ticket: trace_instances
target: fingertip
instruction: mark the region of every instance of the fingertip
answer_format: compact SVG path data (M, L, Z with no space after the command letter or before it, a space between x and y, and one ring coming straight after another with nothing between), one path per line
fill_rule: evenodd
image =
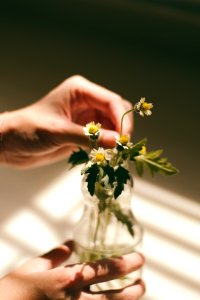
M131 253L130 253L123 256L123 259L126 265L131 271L140 269L144 264L145 260L144 256L141 253L135 252Z
M62 244L68 247L70 251L73 251L75 246L75 244L73 240L68 240L66 241Z
M146 286L143 280L141 278L137 280L136 281L134 284L134 286L140 290L139 292L142 296L146 291Z
M140 259L143 265L145 262L145 255L144 257L143 253L139 252L135 252L140 258Z
M114 148L116 145L116 140L118 133L115 131L109 130L105 130L105 129L101 131L101 134L99 140L99 146L106 148Z
M138 252L135 252L134 255L134 259L137 263L138 268L142 267L143 266L145 262L145 258L143 254Z

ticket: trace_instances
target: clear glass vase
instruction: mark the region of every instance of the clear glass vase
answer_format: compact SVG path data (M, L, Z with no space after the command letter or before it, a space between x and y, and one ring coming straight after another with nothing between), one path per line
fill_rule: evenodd
M84 198L84 207L81 219L75 227L74 230L74 237L77 256L79 262L89 262L108 257L119 256L136 251L140 251L143 235L142 227L134 217L131 207L132 189L133 185L132 180L126 184L123 191L120 196L115 199L112 190L108 190L97 184L95 188L95 195L91 196L88 191L86 182L83 178L81 186ZM141 270L134 272L131 274L120 279L98 284L92 286L92 291L116 288L121 288L137 280L141 275Z

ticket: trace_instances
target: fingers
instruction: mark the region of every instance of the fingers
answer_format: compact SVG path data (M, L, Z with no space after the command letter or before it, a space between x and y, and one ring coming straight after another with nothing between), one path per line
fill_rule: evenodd
M94 300L92 299L99 300L137 300L141 298L144 295L145 291L145 285L143 281L142 280L138 280L136 283L120 290L115 290L117 291L111 290L113 291L107 291L103 293L88 293L82 292L77 300L81 299L82 300Z
M66 141L70 141L72 144L81 146L86 147L90 146L89 145L89 141L88 136L87 137L84 133L83 127L79 125L74 124L70 124L67 130L66 136L60 137L64 139L62 142ZM112 148L116 146L116 139L117 135L116 131L105 129L101 129L100 135L98 141L98 146L106 148Z
M141 254L137 253L128 254L117 258L103 259L96 262L83 264L71 266L66 267L67 272L72 279L68 286L69 288L76 289L80 289L89 285L101 282L107 281L121 277L138 269L144 264L144 258Z
M73 241L67 241L65 244L61 245L56 248L45 254L40 257L41 261L43 261L46 265L48 270L49 269L54 268L59 265L67 259L68 259L72 252L74 247L74 245Z
M47 253L41 256L35 258L23 265L19 270L24 274L32 273L41 271L45 271L54 268L66 260L71 254L73 250L73 241L69 241L64 244L59 246Z
M115 131L110 130L106 130L102 129L99 137L98 144L100 147L109 148L114 148L116 146L116 142L117 134Z
M107 281L121 277L140 268L144 264L144 259L142 255L138 253L131 253L117 258L103 259L93 263L70 265L63 267L54 268L54 269L43 272L38 272L30 275L36 281L39 288L45 291L45 295L53 295L51 298L84 300L91 300L95 299L104 300L131 300L138 299L144 292L144 284L139 281L134 284L120 290L113 290L102 292L94 292L88 291L88 287L93 284ZM44 256L52 261L52 253L49 253Z
M91 107L101 111L107 116L111 118L113 123L115 126L116 131L120 132L121 120L122 116L127 110L131 108L131 104L127 101L122 99L122 97L115 93L80 76L73 76L66 81L66 85L68 83L71 90L71 94L74 99L78 99L83 98L88 103L89 107ZM132 119L130 116L124 119L124 134L130 134L132 130L133 124Z

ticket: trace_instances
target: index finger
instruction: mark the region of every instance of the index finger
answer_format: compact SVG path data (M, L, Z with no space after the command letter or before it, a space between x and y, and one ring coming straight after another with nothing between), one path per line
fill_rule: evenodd
M120 131L121 122L121 118L124 113L132 107L131 103L124 99L119 95L107 89L88 80L80 76L75 76L69 79L70 87L73 91L72 95L78 98L80 97L84 97L84 100L87 101L90 106L96 109L103 111L107 117L110 116L112 121L116 128L116 131ZM133 118L131 114L124 119L124 134L130 134L132 130L133 126Z

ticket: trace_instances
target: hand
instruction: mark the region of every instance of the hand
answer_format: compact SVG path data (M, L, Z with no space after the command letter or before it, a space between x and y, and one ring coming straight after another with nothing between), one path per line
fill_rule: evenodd
M92 263L88 263L64 266L58 266L62 263L70 256L73 246L72 242L67 242L66 244L59 247L40 257L35 258L18 269L7 275L0 280L0 294L3 300L56 300L60 299L67 300L125 300L134 300L139 299L144 293L144 283L140 280L134 284L120 290L114 290L103 292L90 292L89 287L92 284L114 279L127 274L141 267L144 263L144 259L140 254L136 253L125 255L119 258L105 259Z
M83 126L91 121L95 121L101 123L103 128L99 141L101 146L106 148L110 147L114 147L116 132L119 132L121 118L124 112L131 108L131 104L128 101L124 100L118 95L102 87L95 84L80 76L73 76L65 81L39 101L27 107L15 111L4 113L0 115L1 132L0 158L1 162L5 164L22 168L29 167L33 167L50 163L65 158L72 150L75 146L79 145L84 147L88 145L88 140L83 131ZM123 134L131 134L133 126L133 121L130 113L124 120L123 129Z

